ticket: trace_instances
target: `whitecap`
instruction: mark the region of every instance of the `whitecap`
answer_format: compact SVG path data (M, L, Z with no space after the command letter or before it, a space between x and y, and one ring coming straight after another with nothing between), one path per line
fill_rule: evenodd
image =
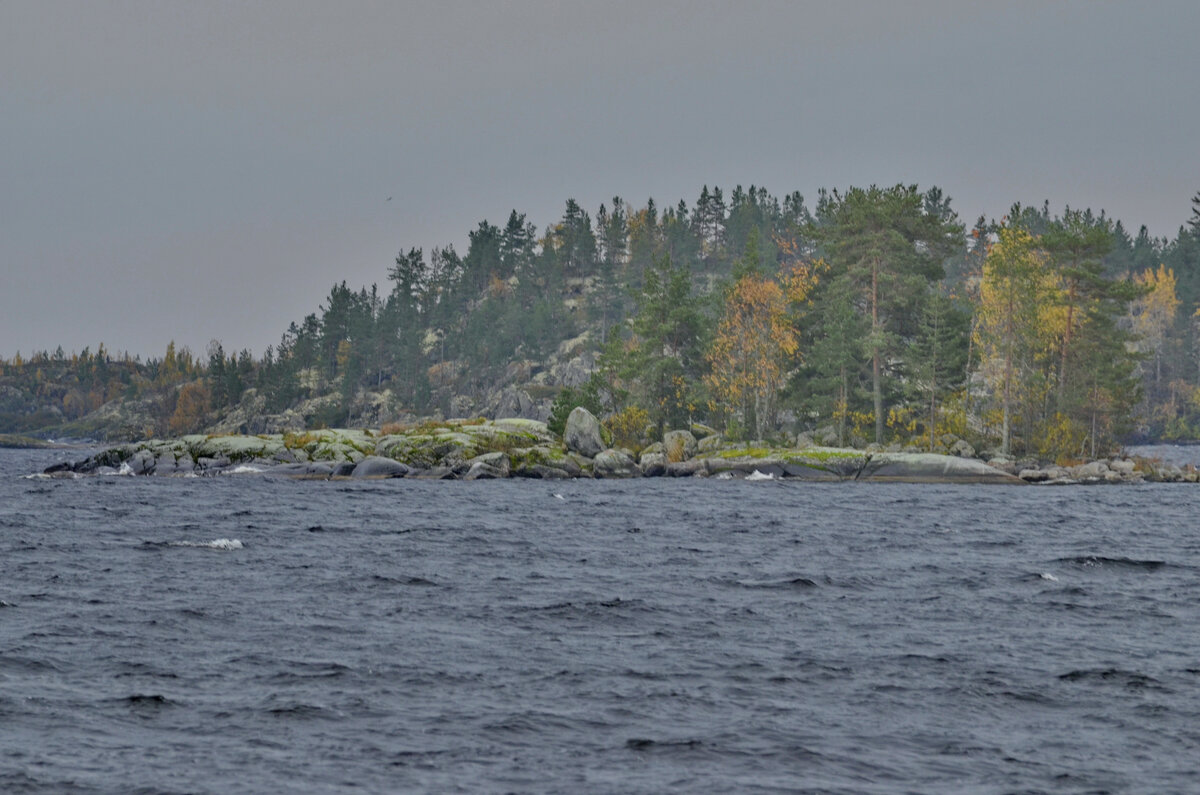
M770 473L763 473L756 469L750 474L746 476L745 480L750 481L763 481L774 480L776 479L774 475Z
M237 550L245 548L243 544L239 539L221 538L206 542L179 541L170 543L169 546L199 548L206 548L218 550Z
M1039 575L1041 579L1056 582L1058 581L1058 578L1050 573L1044 572Z
M726 471L720 473L715 476L715 479L722 480L729 480L734 478L731 472Z
M256 474L264 472L265 468L253 465L243 464L223 471L222 474L236 475L237 474Z
M553 493L553 497L560 500L565 500L565 498L562 494L558 493Z

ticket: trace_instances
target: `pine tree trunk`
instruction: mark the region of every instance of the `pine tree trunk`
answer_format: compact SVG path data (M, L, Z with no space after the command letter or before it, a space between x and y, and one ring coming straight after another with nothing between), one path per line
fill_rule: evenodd
M1072 338L1073 315L1075 295L1075 283L1071 284L1068 295L1066 326L1065 330L1059 370L1059 381L1057 391L1057 407L1061 409L1067 376L1067 369L1068 353Z
M1002 435L1002 446L1001 450L1002 454L1008 456L1010 449L1010 409L1011 393L1012 365L1011 354L1006 354L1005 367L1003 406Z
M929 452L934 452L935 433L936 423L936 380L934 380L931 388L930 413L929 442Z
M848 391L847 374L844 364L840 369L841 379L841 388L839 409L838 416L838 441L839 447L845 447L845 434L846 416L848 408L848 399L847 395Z
M874 262L872 266L872 292L871 296L873 351L873 395L875 418L875 440L877 444L883 444L883 429L884 425L882 411L883 406L881 382L881 352L879 346L878 289L878 262Z

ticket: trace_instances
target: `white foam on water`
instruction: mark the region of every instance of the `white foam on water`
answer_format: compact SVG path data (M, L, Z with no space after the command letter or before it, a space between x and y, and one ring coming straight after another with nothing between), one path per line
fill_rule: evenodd
M1044 580L1056 582L1059 581L1057 577L1050 573L1043 572L1039 575Z
M558 493L553 493L553 497L560 500L565 500L565 498L562 494Z
M744 479L750 481L764 481L775 480L774 474L769 473L762 473L756 469Z
M222 474L236 475L239 474L256 474L264 472L266 468L253 465L243 464L223 471Z
M172 542L168 545L178 547L205 548L219 550L237 550L245 548L243 544L239 539L221 538L206 542L200 542L184 541Z

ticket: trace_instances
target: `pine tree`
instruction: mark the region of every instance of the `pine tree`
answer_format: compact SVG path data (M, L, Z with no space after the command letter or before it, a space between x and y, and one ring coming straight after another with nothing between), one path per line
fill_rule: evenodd
M944 276L942 261L962 248L962 229L948 209L949 199L938 199L944 209L937 214L927 211L926 198L913 186L896 186L892 188L851 189L845 194L822 195L818 210L818 222L809 231L822 244L832 269L831 281L846 280L857 295L855 302L869 318L869 333L862 346L870 361L876 443L883 443L886 381L891 380L891 361L898 360L904 341L914 333L913 324L933 284Z

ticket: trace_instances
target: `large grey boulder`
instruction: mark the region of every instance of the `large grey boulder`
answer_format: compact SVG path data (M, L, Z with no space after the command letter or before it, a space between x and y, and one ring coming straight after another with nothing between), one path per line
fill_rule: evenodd
M590 458L595 456L605 449L599 422L593 414L583 407L575 407L568 417L564 433L564 442L568 449Z
M640 458L639 464L641 471L644 476L652 477L661 476L666 473L667 459L663 452L643 452Z
M1109 470L1107 463L1103 461L1094 461L1070 468L1070 474L1079 479L1084 480L1101 480Z
M631 457L619 450L610 449L602 451L595 456L593 463L593 472L596 477L609 478L627 478L641 476L641 471Z
M154 473L156 469L156 459L153 451L146 449L142 449L132 455L127 461L132 470L134 475L148 475Z
M509 457L504 452L494 452L481 455L471 459L469 469L463 479L467 480L488 479L501 479L509 477L511 472L511 465Z
M959 439L949 447L949 453L952 455L965 458L976 458L976 449L965 440Z
M693 457L697 451L697 441L693 434L685 430L673 430L665 433L663 437L663 446L667 459L672 462L684 461Z
M397 478L404 477L410 471L409 467L401 462L391 459L378 456L368 456L353 467L352 478Z

